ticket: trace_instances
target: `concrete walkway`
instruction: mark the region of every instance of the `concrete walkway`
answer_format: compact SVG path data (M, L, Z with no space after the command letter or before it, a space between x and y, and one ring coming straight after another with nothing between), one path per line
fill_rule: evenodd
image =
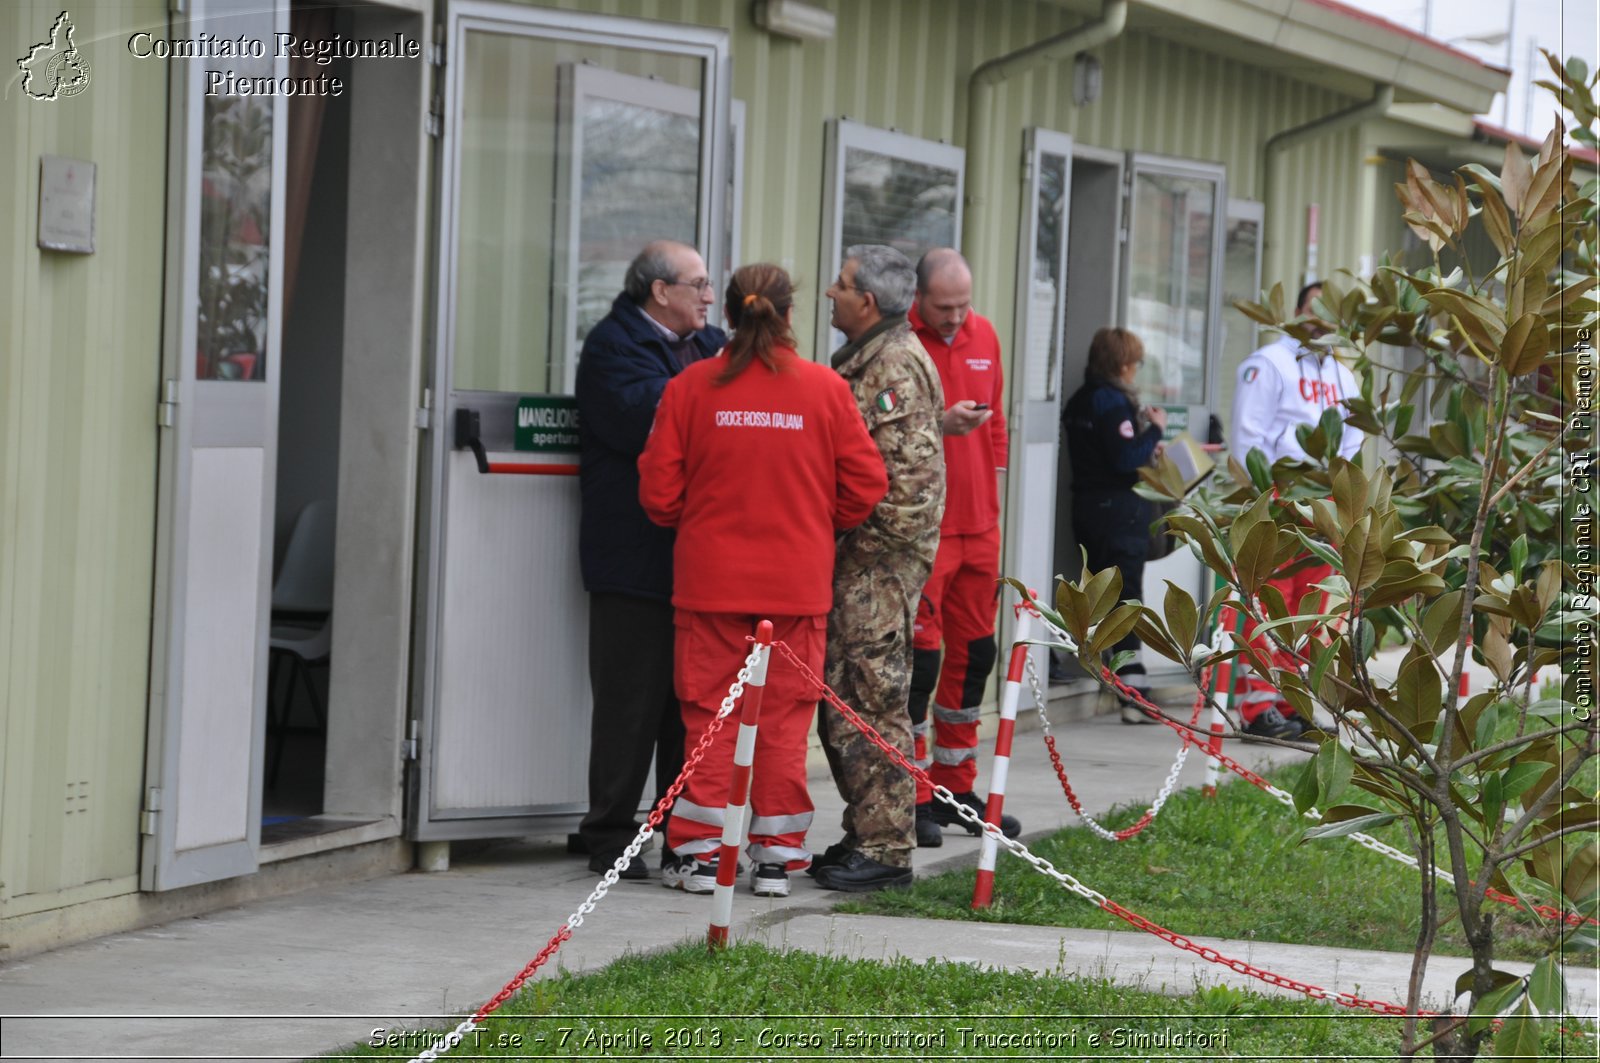
M0 968L0 1058L298 1059L366 1040L375 1029L440 1024L481 1004L529 961L596 884L584 861L564 853L563 839L537 838L501 842L457 855L449 872L408 874L303 893L74 946ZM833 915L834 895L797 874L791 898L755 899L742 882L734 904L737 938L862 958L948 959L999 967L1108 977L1125 984L1180 993L1217 982L1271 990L1145 934ZM620 883L558 954L551 967L571 971L595 971L620 956L703 939L710 898L665 890L652 880ZM1093 813L1118 803L1149 801L1163 782L1179 745L1166 727L1129 727L1104 716L1055 727L1073 786ZM1325 988L1402 1001L1410 956L1313 947L1207 940L1218 951ZM1078 822L1063 798L1037 732L1018 737L1006 808L1022 818L1026 838ZM917 852L919 876L975 860L979 842L951 829L942 848ZM840 802L824 773L811 779L819 813L809 841L817 851L837 839ZM1447 1000L1465 959L1435 958L1427 988L1435 1003ZM1569 972L1577 1012L1595 1014L1597 997L1593 972ZM1294 755L1231 742L1229 752L1252 766ZM1180 784L1199 785L1204 761L1192 754ZM1001 874L1023 873L1017 862L1002 857Z

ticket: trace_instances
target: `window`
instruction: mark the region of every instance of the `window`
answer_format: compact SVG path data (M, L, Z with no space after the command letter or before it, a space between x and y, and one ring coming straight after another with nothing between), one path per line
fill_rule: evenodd
M883 244L897 248L914 263L928 250L940 246L959 247L965 151L952 146L839 119L829 123L827 169L830 178L824 190L824 240L818 274L820 288L834 277L846 248L858 244ZM829 351L843 344L843 337L829 329L827 299L818 299L818 335L826 338L819 346Z
M1214 413L1222 420L1226 431L1231 430L1230 420L1238 367L1258 345L1258 331L1253 321L1232 307L1236 300L1259 301L1261 288L1260 271L1264 208L1258 201L1230 200L1228 206L1224 253L1221 325L1222 336L1221 351L1216 380L1216 400L1212 405Z
M1125 321L1143 342L1147 356L1135 383L1149 402L1198 406L1207 400L1208 353L1217 351L1217 310L1221 251L1219 232L1223 198L1222 167L1135 155L1132 175Z

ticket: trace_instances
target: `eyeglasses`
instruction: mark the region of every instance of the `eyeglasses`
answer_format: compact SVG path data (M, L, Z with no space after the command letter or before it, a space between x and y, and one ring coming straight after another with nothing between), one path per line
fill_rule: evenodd
M836 278L832 284L831 288L840 292L859 292L862 290L852 283L847 283L841 278Z
M702 293L710 287L713 282L708 278L703 277L688 281L680 281L676 280L663 282L669 285L675 285L691 287L698 293Z

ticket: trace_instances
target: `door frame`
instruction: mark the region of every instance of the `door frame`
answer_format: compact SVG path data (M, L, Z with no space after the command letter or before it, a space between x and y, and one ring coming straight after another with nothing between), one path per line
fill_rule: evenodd
M1010 423L1010 466L1006 478L1005 533L1006 570L1027 582L1023 552L1027 514L1035 513L1031 520L1047 526L1044 550L1044 579L1031 588L1048 607L1053 605L1055 491L1058 475L1061 402L1065 391L1066 316L1074 140L1069 134L1032 126L1024 132L1024 177L1019 220L1020 236L1016 261ZM1049 328L1055 338L1055 364L1047 371L1045 399L1030 399L1031 357L1031 280L1038 242L1042 159L1045 155L1061 157L1064 168L1057 267L1059 286ZM1035 478L1027 465L1029 444L1049 444L1048 473L1049 497L1029 497L1026 486ZM1000 628L1002 649L1009 648L1017 625L1011 608L1015 591L1001 588ZM1042 646L1028 650L1041 675L1048 674L1048 654Z
M217 60L175 60L170 109L175 130L168 158L169 260L176 266L169 274L160 405L157 543L145 787L141 810L140 889L162 891L251 873L258 869L273 546L278 389L281 376L283 256L287 107L285 96L272 96L265 363L262 380L196 380L206 72ZM201 449L219 452L258 448L262 451L259 526L254 555L242 550L239 559L253 567L256 589L249 720L217 712L205 719L190 701L201 678L185 638L194 594L221 594L216 575L233 567L221 554L221 536L197 550L191 540L208 519L224 531L230 512L196 499L195 454ZM210 795L247 788L239 836L184 847L178 820L186 814L226 815L201 794L184 794L197 774ZM244 778L212 777L218 736L242 740L249 744ZM241 0L196 0L180 27L201 24L210 16L254 12ZM289 4L270 5L274 33L289 31ZM287 58L275 57L271 76L287 74Z
M436 241L432 358L425 372L434 396L424 469L419 545L419 571L411 729L415 759L409 779L407 836L415 840L463 839L550 830L554 811L565 821L574 818L570 809L498 808L481 813L439 814L432 804L441 682L440 656L444 585L444 560L451 534L446 512L457 402L452 386L457 288L457 202L461 185L461 161L458 144L465 106L463 56L467 33L479 32L680 55L702 61L700 170L702 211L697 223L697 243L706 249L709 273L718 289L723 281L719 250L726 211L731 72L728 33L719 28L570 12L479 0L450 4L442 41L448 61L440 77L443 117L435 164L438 179L433 195ZM473 393L473 405L482 405L488 393Z

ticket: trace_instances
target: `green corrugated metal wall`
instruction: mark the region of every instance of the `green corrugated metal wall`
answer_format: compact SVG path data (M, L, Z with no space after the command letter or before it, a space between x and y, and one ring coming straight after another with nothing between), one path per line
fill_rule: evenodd
M48 102L28 100L11 77L0 106L0 307L0 916L133 888L137 869L138 817L143 760L155 497L157 381L159 377L164 166L164 63L132 60L124 43L134 28L165 21L163 0L81 0L71 5L76 45L91 66L91 85L77 97ZM61 154L98 163L94 255L40 251L35 244L40 155ZM63 7L57 0L0 4L0 52L10 60L43 39Z
M818 264L824 118L840 116L930 139L960 143L966 137L967 75L978 64L1071 28L1082 19L1052 3L988 0L865 0L818 2L838 14L833 41L797 43L755 29L746 0L564 0L539 6L721 26L731 30L734 96L748 103L743 252L746 261L772 259L793 268L810 298L819 298L835 264ZM976 305L993 317L1004 341L1010 337L1024 127L1036 125L1067 133L1086 146L1171 155L1226 165L1231 196L1256 199L1261 193L1262 144L1273 134L1347 107L1352 99L1134 30L1095 51L1104 64L1103 96L1081 109L1071 102L1071 61L1053 63L1004 83L997 89L987 152L966 165L987 167L990 196L977 244L965 248L975 267ZM1324 269L1354 262L1367 249L1353 223L1362 160L1357 132L1350 130L1285 154L1280 190L1298 204L1317 202L1322 212L1321 262ZM1264 281L1298 279L1304 257L1304 210L1299 206L1269 211ZM796 314L803 334L813 318Z
M0 916L133 889L144 740L154 518L163 226L165 64L131 59L124 44L132 29L164 20L164 0L80 0L72 9L95 81L81 97L49 104L0 99L0 143L22 147L0 162L0 300L0 637ZM542 6L725 27L731 31L735 96L747 102L744 258L785 262L817 300L835 264L818 262L824 118L841 116L927 138L959 142L965 137L966 76L976 64L1069 28L1079 18L1053 4L1015 0L862 0L830 3L840 20L833 42L796 44L754 29L745 0L559 0ZM1349 99L1134 30L1100 49L1105 91L1096 104L1072 105L1070 63L1054 63L997 89L986 151L967 166L985 168L990 195L970 254L977 273L977 300L1008 341L1019 206L1022 130L1032 124L1071 133L1081 144L1222 162L1234 197L1260 196L1261 146L1269 135L1347 106ZM1361 176L1360 142L1352 131L1287 154L1279 191L1298 205L1270 211L1265 279L1296 279L1303 256L1303 202L1321 204L1323 271L1370 251L1354 223ZM99 162L97 254L85 257L40 252L33 246L39 154L67 154ZM60 6L28 0L0 6L0 39L15 55L47 31Z

